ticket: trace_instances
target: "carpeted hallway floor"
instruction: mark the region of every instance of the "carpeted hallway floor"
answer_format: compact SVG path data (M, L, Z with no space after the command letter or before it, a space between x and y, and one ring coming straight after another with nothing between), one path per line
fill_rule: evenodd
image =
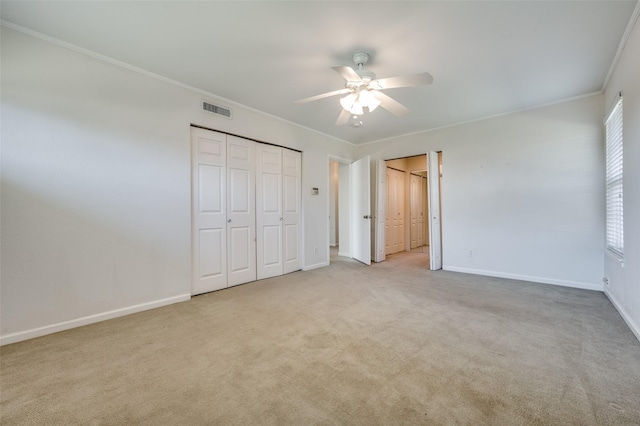
M281 424L364 425L416 424L575 425L640 425L640 344L602 293L440 271L429 272L422 253L403 253L370 267L342 258L335 258L330 267L270 279L196 297L186 302L3 347L1 351L1 425L47 425L98 424L121 425Z

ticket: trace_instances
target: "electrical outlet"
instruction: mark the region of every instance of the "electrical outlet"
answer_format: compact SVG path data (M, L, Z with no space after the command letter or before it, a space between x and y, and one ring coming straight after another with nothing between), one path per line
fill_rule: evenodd
M469 257L473 257L473 251L470 250L469 253Z
M607 287L609 284L609 279L606 277L604 277L603 280L604 283Z
M317 247L314 247L314 254L317 254Z

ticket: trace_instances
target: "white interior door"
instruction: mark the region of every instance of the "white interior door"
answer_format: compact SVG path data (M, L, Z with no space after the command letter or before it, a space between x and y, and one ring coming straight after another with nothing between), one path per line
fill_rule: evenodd
M255 142L229 135L227 139L227 227L228 287L256 280L255 195Z
M262 279L283 274L283 249L282 232L284 219L282 208L282 148L258 143L256 147L256 203L257 215L256 219L257 229L257 278Z
M283 272L287 273L299 270L301 269L301 201L301 153L287 149L282 149L283 201Z
M385 231L386 227L386 191L387 185L386 180L387 174L386 169L387 169L385 160L377 160L375 173L376 175L376 183L375 192L376 196L374 222L375 220L375 249L374 262L383 262L386 258L386 253L385 249L386 241Z
M428 196L429 218L428 222L429 226L430 250L430 270L436 270L442 269L441 244L440 200L440 181L439 160L437 152L428 152Z
M191 132L192 173L192 294L194 295L221 289L227 287L226 222L226 135L221 133L192 127Z
M352 207L351 211L352 219L352 257L357 260L368 265L371 265L371 214L370 210L371 206L370 201L370 157L367 156L351 164L351 195Z

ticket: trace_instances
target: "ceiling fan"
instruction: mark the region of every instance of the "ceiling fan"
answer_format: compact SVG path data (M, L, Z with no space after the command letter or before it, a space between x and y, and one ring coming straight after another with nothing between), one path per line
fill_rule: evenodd
M353 55L353 60L358 69L345 66L337 66L331 67L345 79L345 88L299 100L294 103L301 104L333 96L346 94L348 95L340 99L340 103L343 109L336 121L336 125L343 125L347 123L351 115L362 115L366 107L370 112L379 106L399 117L409 113L408 108L382 92L382 90L395 88L428 85L433 82L433 77L428 73L377 79L374 73L362 67L369 61L369 54L360 52Z

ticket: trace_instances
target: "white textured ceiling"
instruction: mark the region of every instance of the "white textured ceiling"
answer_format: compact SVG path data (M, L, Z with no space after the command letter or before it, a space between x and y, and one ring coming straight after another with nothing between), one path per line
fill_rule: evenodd
M420 1L335 2L319 1L256 2L186 1L59 2L1 1L1 19L209 92L330 135L357 144L435 128L600 91L637 1L604 1L450 1L442 2ZM411 109L411 113L398 119L380 108L362 117L364 127L337 127L334 123L340 111L339 96L296 106L292 101L345 87L343 79L330 68L336 65L352 65L351 58L355 51L366 51L373 57L366 66L380 78L428 71L435 78L432 86L391 89L385 92Z

